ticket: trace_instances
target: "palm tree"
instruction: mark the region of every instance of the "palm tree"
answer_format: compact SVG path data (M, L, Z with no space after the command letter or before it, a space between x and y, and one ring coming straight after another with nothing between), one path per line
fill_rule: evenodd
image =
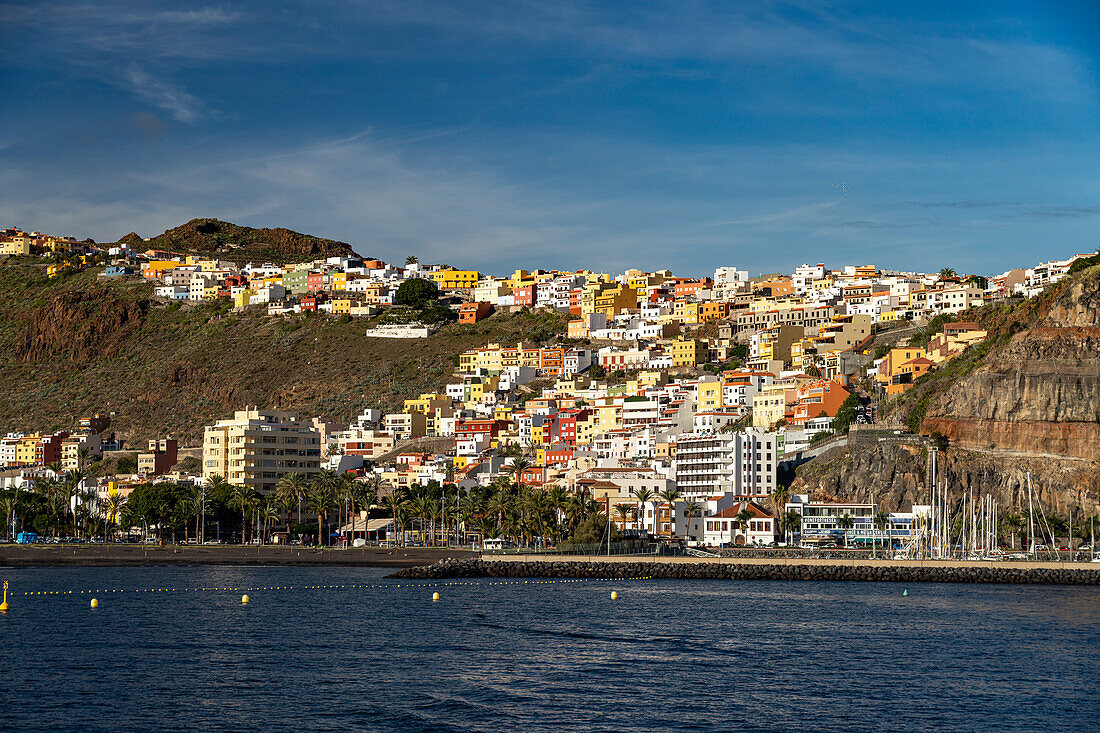
M754 515L748 509L743 507L737 514L735 518L735 522L741 531L747 546L748 542L747 528Z
M671 536L674 531L673 512L675 502L680 499L681 493L676 488L667 488L658 495L661 501L669 505L669 535ZM658 518L655 516L655 524Z
M279 516L279 507L278 502L275 496L268 496L263 499L259 506L260 519L262 524L261 545L265 542L264 538L268 535L269 522L272 527L278 522Z
M93 515L92 508L98 508L98 490L92 487L89 487L77 492L78 505L82 512L83 526L85 538L88 537L96 515Z
M512 463L508 469L508 473L510 473L515 484L517 485L521 484L522 475L524 471L528 469L531 465L529 461L521 455L513 459Z
M1002 519L1002 524L1009 534L1013 551L1015 548L1015 543L1016 537L1019 532L1027 524L1021 515L1013 513L1008 513Z
M335 497L338 503L338 510L343 510L345 523L350 521L352 513L354 509L354 504L359 491L357 481L353 475L349 473L343 473L335 479Z
M845 513L837 519L837 526L844 531L843 539L845 548L847 547L848 533L854 526L854 519L849 514Z
M686 520L685 534L691 539L691 519L698 517L701 513L701 506L694 502L690 502L684 508ZM705 530L700 537L701 541L705 536Z
M119 526L120 520L127 500L119 494L116 493L112 495L108 495L104 502L103 508L109 522L117 527Z
M253 503L255 493L253 489L247 486L241 485L233 487L228 503L230 508L236 508L240 510L242 523L241 530L241 544L246 544L246 534L248 522L248 512Z
M192 491L191 500L195 518L195 534L196 542L199 542L201 524L205 516L208 502L206 495L205 487L195 487Z
M62 478L62 487L65 495L67 508L70 510L73 518L73 531L74 535L78 534L77 529L77 504L72 501L81 495L86 474L83 470L75 469L65 473Z
M406 257L405 262L406 265L416 264L419 263L419 258L414 255L410 255Z
M316 514L318 529L318 544L323 546L324 542L323 534L323 524L327 517L329 511L335 502L335 494L331 482L325 478L312 482L306 498L306 504L307 510Z
M777 519L783 516L787 502L789 502L791 496L791 492L789 487L782 484L778 484L770 499L775 516ZM781 522L777 522L781 531L783 528Z
M561 534L562 516L567 512L571 498L567 490L562 486L558 485L553 487L547 494L547 501L554 514L555 535L560 538Z
M293 472L284 475L278 482L276 486L276 491L288 516L290 512L289 507L298 506L298 523L301 524L301 504L305 495L307 484L305 476L301 473Z
M957 276L956 272L953 268L947 267L943 267L939 272L939 278L942 279L953 278Z
M884 550L888 550L892 549L892 542L889 542L890 547L887 546L888 540L885 532L890 522L890 515L882 510L874 515L873 520L876 527L883 533L884 543Z
M655 495L652 490L643 487L633 491L632 494L638 502L638 510L636 514L639 526L639 530L644 530L644 513L646 503L654 499ZM655 525L656 523L656 512L655 514Z
M11 528L14 515L18 508L20 501L19 493L16 491L6 491L0 500L0 509L3 513L5 518L5 536L11 540Z
M49 463L44 466L45 468L53 473L55 478L61 477L62 471L62 463L59 461L55 461Z
M393 522L393 531L394 535L393 539L396 545L399 538L404 539L401 531L405 507L404 497L397 490L393 490L392 492L383 498L383 505L388 509L391 514Z
M783 516L781 524L785 533L790 533L793 537L793 533L799 531L802 521L802 517L798 512L792 511L788 511Z
M632 513L636 513L636 507L630 504L620 503L615 505L616 512L619 516L619 520L623 525L624 529Z

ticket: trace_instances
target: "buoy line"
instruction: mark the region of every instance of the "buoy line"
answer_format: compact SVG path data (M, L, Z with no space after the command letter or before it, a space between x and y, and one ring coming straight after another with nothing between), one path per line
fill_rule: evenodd
M322 590L406 589L415 588L472 586L481 587L526 584L556 584L598 581L609 582L621 582L649 580L649 575L638 577L606 578L544 579L463 580L405 583L340 584L324 585L278 585L245 587L233 586L123 589L113 588L54 590L41 590L10 592L6 595L28 597L74 595L94 595L128 593L183 593L206 592L239 592L247 594L242 597L242 604L249 604L249 593L267 591ZM91 608L98 608L99 600L92 597ZM432 600L439 600L439 594L435 593Z

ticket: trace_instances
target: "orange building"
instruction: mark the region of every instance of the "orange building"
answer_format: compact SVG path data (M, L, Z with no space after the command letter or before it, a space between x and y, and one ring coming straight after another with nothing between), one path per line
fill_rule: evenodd
M822 416L835 417L840 407L850 394L840 383L830 380L814 380L800 385L797 390L793 416L790 421L794 426L802 425L808 420Z
M459 316L458 323L473 324L486 317L491 313L492 307L490 303L486 302L476 301L478 302L464 303L459 307Z
M698 323L705 323L725 318L728 312L728 303L719 301L708 302L700 303L698 307Z

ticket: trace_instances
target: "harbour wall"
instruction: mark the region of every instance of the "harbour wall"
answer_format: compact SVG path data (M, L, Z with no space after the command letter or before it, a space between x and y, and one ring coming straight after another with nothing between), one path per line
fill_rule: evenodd
M1100 585L1100 566L1083 563L993 563L938 561L805 560L713 560L697 558L650 558L646 559L572 558L565 560L531 559L519 556L507 559L448 560L432 565L406 568L388 577L403 579L500 578L637 578L684 580L767 580L980 583L1062 585Z

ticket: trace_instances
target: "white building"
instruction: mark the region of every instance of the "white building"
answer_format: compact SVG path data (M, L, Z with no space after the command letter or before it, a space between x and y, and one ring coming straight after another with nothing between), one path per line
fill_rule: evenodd
M777 435L752 428L737 433L683 436L677 441L674 473L677 485L687 501L696 501L711 496L729 493L738 496L762 496L771 494L775 488L775 480L778 464Z

